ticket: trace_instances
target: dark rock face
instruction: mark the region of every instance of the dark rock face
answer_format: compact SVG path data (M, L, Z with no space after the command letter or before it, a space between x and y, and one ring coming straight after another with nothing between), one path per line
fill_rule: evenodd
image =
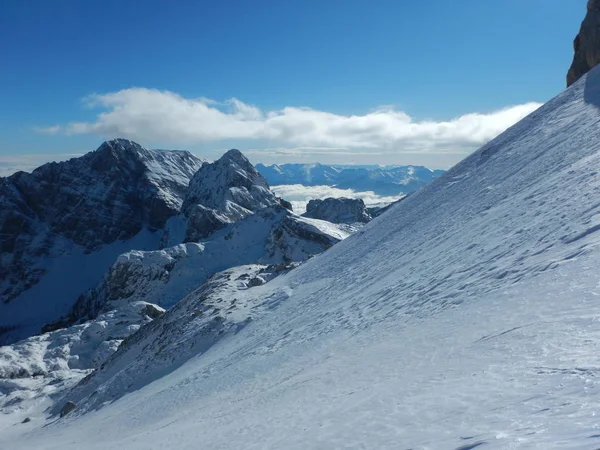
M600 0L589 0L587 6L587 13L582 23L579 34L575 37L574 44L574 56L572 64L567 75L567 86L571 85L595 66L600 63Z
M76 404L75 403L71 401L67 401L63 406L60 412L60 417L64 417L76 408Z
M206 237L215 231L222 228L227 224L237 221L265 207L280 205L280 201L270 190L267 182L239 150L233 149L226 153L218 160L213 163L204 165L194 176L190 182L189 190L182 207L182 212L188 223L186 235L186 241L195 241Z
M45 270L39 259L46 256L56 243L73 243L90 253L105 244L134 237L143 227L155 230L163 227L167 219L179 211L189 180L203 162L190 153L181 151L171 152L148 150L134 142L123 139L117 139L102 144L96 151L65 162L45 164L31 173L19 172L9 177L0 179L0 277L0 300L7 302L38 282Z
M348 224L359 223L367 223L372 219L362 199L338 198L329 198L322 200L310 200L307 206L307 210L304 216L328 221L334 223L344 223Z

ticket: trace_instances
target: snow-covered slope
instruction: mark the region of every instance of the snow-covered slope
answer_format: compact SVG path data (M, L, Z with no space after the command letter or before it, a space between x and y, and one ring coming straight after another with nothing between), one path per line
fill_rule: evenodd
M205 240L195 243L187 243L155 251L131 251L121 255L100 284L79 298L65 323L71 323L84 318L93 318L101 311L109 310L123 302L146 301L168 308L197 288L211 276L220 271L244 264L288 264L292 262L301 262L325 250L350 235L346 228L322 221L300 217L280 206L263 209L215 233Z
M127 304L117 310L110 311L86 323L28 338L13 345L0 347L0 414L8 414L15 411L25 413L37 404L47 404L51 398L59 397L61 393L74 385L93 370L101 366L109 356L115 352L123 340L137 331L140 327L163 314L164 309L146 302L139 301Z
M413 194L349 238L296 269L261 286L244 290L243 302L257 312L246 326L225 328L218 341L198 352L193 350L168 373L157 372L137 385L131 365L144 367L145 352L158 353L165 341L174 350L205 325L187 319L184 334L175 325L149 337L139 352L118 352L103 368L66 396L79 405L71 414L51 424L41 420L15 425L16 417L2 420L7 426L0 432L0 447L55 449L80 448L83 441L89 449L199 448L419 448L424 449L597 448L600 443L598 418L600 325L599 281L600 205L600 68L596 68L567 90L420 191ZM241 294L223 291L222 302L229 305ZM159 319L164 325L177 318L174 308Z

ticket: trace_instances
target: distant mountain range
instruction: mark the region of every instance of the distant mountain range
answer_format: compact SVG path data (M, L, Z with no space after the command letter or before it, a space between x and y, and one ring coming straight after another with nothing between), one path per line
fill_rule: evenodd
M257 164L256 169L268 182L271 186L299 184L307 186L316 186L321 185L334 186L340 189L351 189L357 191L372 191L378 194L387 196L405 194L419 189L429 183L442 174L444 170L434 170L421 166L389 166L367 165L354 166L346 165L327 165L317 163L313 164L292 164L270 165Z

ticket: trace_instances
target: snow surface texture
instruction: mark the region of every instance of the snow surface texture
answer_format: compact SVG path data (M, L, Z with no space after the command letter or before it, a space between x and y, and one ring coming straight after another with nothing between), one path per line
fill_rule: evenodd
M56 403L55 409L59 410L67 399L77 400L90 394L93 400L85 403L79 411L101 407L106 398L115 399L152 381L167 374L192 357L197 357L206 351L221 338L229 333L237 333L265 308L272 308L276 299L270 298L265 301L256 295L248 295L247 290L260 291L259 287L294 265L276 266L249 265L233 268L215 275L206 283L176 304L164 318L157 319L155 325L145 327L126 341L110 359L98 370L97 374L86 379L62 400ZM109 384L100 384L106 379L112 380Z
M144 364L144 354L117 353L106 366L70 393L78 406L71 414L50 424L42 418L18 425L19 415L3 417L0 448L41 449L128 449L331 448L500 449L529 448L594 449L600 445L600 425L598 421L600 326L600 251L600 109L600 68L596 68L567 90L430 184L366 225L364 229L297 268L261 286L244 290L244 305L268 305L243 327L226 328L218 340L165 375L155 371L152 383L137 383L138 370L127 371L128 364ZM159 333L173 347L206 325L189 321L183 334L174 329ZM144 352L159 352L163 340L149 337ZM230 304L239 292L223 292L223 303ZM168 324L176 307L159 319Z

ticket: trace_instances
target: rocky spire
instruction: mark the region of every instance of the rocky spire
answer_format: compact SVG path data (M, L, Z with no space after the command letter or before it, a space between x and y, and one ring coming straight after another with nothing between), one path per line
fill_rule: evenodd
M600 63L600 0L589 0L587 6L587 12L580 29L579 33L574 40L574 56L572 64L567 75L567 86L571 85L595 66Z

